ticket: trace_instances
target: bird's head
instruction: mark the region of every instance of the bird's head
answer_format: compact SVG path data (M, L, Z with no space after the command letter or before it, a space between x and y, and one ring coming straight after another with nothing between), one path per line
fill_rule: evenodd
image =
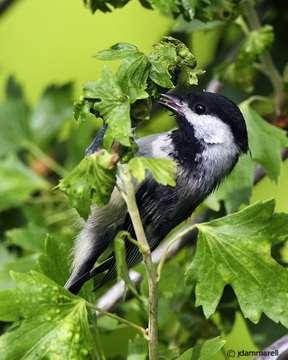
M222 95L208 92L191 92L182 96L167 94L162 94L160 98L159 103L170 110L175 114L178 124L180 130L185 131L189 137L189 133L200 142L208 145L221 144L227 147L236 145L240 154L248 151L248 139L245 121L242 114L237 105Z

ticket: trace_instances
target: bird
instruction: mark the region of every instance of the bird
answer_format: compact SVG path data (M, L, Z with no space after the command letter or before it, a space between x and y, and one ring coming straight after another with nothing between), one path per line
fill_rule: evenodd
M191 91L184 94L166 93L161 95L158 102L175 116L177 127L167 132L145 136L137 140L138 150L137 156L172 159L176 164L176 186L165 186L157 183L149 173L144 181L137 185L136 191L136 200L151 251L155 249L164 237L177 225L190 216L193 212L219 185L230 173L241 155L249 150L247 129L243 115L237 105L229 99L219 94L203 91ZM99 274L104 274L96 288L99 288L117 275L115 255L112 250L107 259L96 265L98 259L110 245L119 231L127 231L135 238L133 227L126 205L116 186L108 204L102 207L92 205L90 215L76 239L74 250L74 258L71 274L64 287L74 294L78 293L85 282ZM125 243L127 265L129 268L142 261L142 256L137 246L126 238ZM100 146L105 129L94 140L88 149L88 156Z

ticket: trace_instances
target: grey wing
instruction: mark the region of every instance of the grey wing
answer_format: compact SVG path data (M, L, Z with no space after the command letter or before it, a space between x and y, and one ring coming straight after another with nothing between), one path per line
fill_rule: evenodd
M109 204L103 207L94 206L89 217L82 230L79 234L76 239L74 251L74 258L72 272L64 287L74 292L78 292L82 284L90 278L94 273L106 270L113 267L115 262L113 256L109 258L103 266L91 270L98 258L105 250L111 242L122 224L126 230L132 231L132 225L127 223L127 210L126 205L117 188L115 188L112 194ZM137 143L139 148L137 155L151 157L158 154L153 154L153 145L161 138L165 137L166 133L151 135L138 139ZM128 248L128 256L132 250L132 257L136 255L136 250ZM141 184L136 184L137 188L141 187ZM124 224L126 221L126 227Z
M85 275L92 269L99 256L103 253L113 239L118 228L125 220L127 212L126 205L117 188L114 188L110 201L106 206L102 207L92 206L91 213L83 228L77 237L75 243L73 258L72 272L68 280L65 285L66 288L73 292L78 292L79 289L77 285L77 290L72 291L76 283L83 278L79 285L81 286L88 279Z

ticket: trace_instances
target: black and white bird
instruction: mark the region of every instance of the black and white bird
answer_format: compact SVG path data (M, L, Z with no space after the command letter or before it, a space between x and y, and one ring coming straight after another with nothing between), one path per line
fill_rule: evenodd
M194 92L181 96L162 94L159 103L174 113L177 123L177 128L171 131L141 138L137 142L139 147L138 155L148 157L173 159L177 165L176 187L159 185L153 178L148 176L137 188L136 198L142 220L149 244L152 250L156 248L165 235L178 224L187 218L204 199L209 195L232 170L241 154L248 151L248 140L247 131L244 119L238 107L231 101L222 95L206 92ZM101 207L92 207L90 216L76 240L72 273L64 287L76 294L85 282L97 274L104 273L100 286L116 275L115 260L113 252L101 263L95 266L96 261L111 243L119 230L127 230L134 236L133 227L125 203L116 187L108 205ZM129 241L126 242L126 260L129 267L140 262L142 258L138 248ZM89 152L93 151L97 145L97 140L89 148Z

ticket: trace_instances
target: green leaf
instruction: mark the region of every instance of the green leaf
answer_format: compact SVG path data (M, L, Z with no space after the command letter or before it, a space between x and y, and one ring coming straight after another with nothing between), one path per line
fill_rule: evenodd
M114 240L115 257L116 257L117 272L118 280L119 280L123 279L127 284L131 282L128 272L128 269L125 254L125 242L123 238L126 234L119 232L121 233L118 233Z
M110 12L112 7L116 8L120 8L127 4L130 1L128 0L83 0L85 5L89 8L92 13L93 13L97 10L99 10L103 12Z
M131 44L125 43L119 43L114 45L109 49L98 52L96 57L101 60L112 60L121 59L123 60L116 74L117 82L122 89L123 93L127 95L131 104L137 100L147 98L148 94L145 90L147 87L147 81L149 73L150 68L150 64L146 55L140 52L137 47Z
M256 58L264 52L269 49L273 42L274 36L273 29L271 25L266 25L256 30L250 31L241 48L239 56L245 57L247 62L247 57L253 61Z
M17 228L8 230L5 234L10 244L19 246L23 249L30 251L41 252L44 247L44 242L47 231L40 227L36 226L32 224L28 224L26 228Z
M281 161L281 150L288 145L288 140L284 131L268 123L256 112L248 105L250 104L243 102L240 107L245 118L248 130L249 140L249 145L253 160L262 165L271 179L276 181L280 173Z
M92 353L91 344L91 336L87 316L86 304L83 299L73 296L50 280L43 275L32 271L30 274L21 274L13 273L13 277L17 284L17 289L14 294L15 302L11 304L10 313L14 307L15 313L20 313L22 320L19 326L13 328L0 337L0 347L2 351L2 359L35 359L42 358L53 359L57 358L66 359L86 359Z
M233 61L225 61L215 70L220 80L221 81L226 82L240 88L249 93L253 90L253 81L256 73L256 69L250 61L246 62L247 61L238 61L237 59Z
M129 100L131 104L140 99L144 99L149 96L146 91L147 85L147 81L149 74L150 68L150 64L147 57L143 54L139 53L137 57L123 61L121 65L118 70L117 74L118 82L124 92L129 96Z
M116 236L114 240L114 246L116 261L116 265L118 280L123 280L127 286L130 291L139 299L140 299L139 295L136 289L129 276L129 272L126 260L126 253L125 238L130 237L130 234L125 232L119 232ZM130 239L126 239L127 242Z
M9 100L4 103L0 103L0 155L6 155L12 152L16 152L24 146L26 141L31 139L31 133L29 125L29 108L23 100L19 99L17 100Z
M78 101L74 103L74 111L73 113L75 120L79 121L81 123L86 121L90 118L93 118L93 116L91 112L91 108L93 107L93 104L82 97Z
M157 182L164 185L175 186L176 164L172 160L166 159L151 158L141 157L135 157L129 161L128 165L131 172L134 177L140 182L144 180L145 176L146 170L148 170Z
M127 360L146 360L148 351L147 342L146 340L138 336L136 336L132 341L130 338L128 346L128 351Z
M288 287L288 270L276 262L271 256L271 243L288 239L288 214L274 214L274 200L264 202L259 202L231 215L226 216L222 218L198 225L199 233L196 252L193 260L186 273L186 279L190 282L196 283L196 305L202 307L206 318L214 313L222 295L225 285L229 285L233 288L244 316L254 322L258 322L262 312L274 321L281 322L284 326L288 327L288 311L287 307Z
M272 44L274 37L273 30L270 25L267 25L248 33L234 60L224 62L217 70L220 80L224 81L241 88L247 92L251 92L253 89L253 82L256 71L256 66L259 56L265 52Z
M158 85L164 88L168 88L169 89L174 87L171 77L170 72L177 62L177 54L176 47L171 44L167 42L162 41L159 43L154 45L153 51L149 54L149 60L151 64L150 78Z
M84 87L84 94L85 98L99 100L94 103L94 109L99 112L108 126L105 136L106 147L110 147L114 139L118 141L125 146L130 146L130 138L132 134L130 114L130 108L129 97L122 91L121 87L118 83L116 78L109 68L105 67L102 72L101 78L97 81L87 83Z
M43 144L43 142L48 140L57 133L64 121L73 118L73 87L71 82L63 85L51 85L45 89L34 109L31 118L31 127L33 131L35 139Z
M6 92L6 98L9 99L14 100L19 99L23 99L23 90L20 84L15 78L14 76L9 76L6 83L5 94Z
M7 250L4 246L0 244L0 289L7 289L15 287L15 284L11 278L10 271L13 270L19 272L25 272L29 271L34 268L35 268L35 264L37 260L37 255L22 256L21 258L17 257L12 253Z
M45 242L45 252L40 256L38 261L41 269L44 274L57 283L63 286L67 280L68 276L70 272L70 265L67 256L71 249L72 244L67 242L65 238L56 238L51 236L47 236Z
M136 46L128 43L116 43L108 49L104 50L98 52L95 57L100 60L111 60L124 59L132 57L136 57L140 54L141 54Z
M243 155L239 160L232 172L225 181L218 189L215 195L216 199L220 200L224 200L226 209L229 213L232 212L237 211L242 204L248 204L252 193L252 189L254 177L254 166L252 161L249 155Z
M48 187L47 183L40 177L33 172L14 156L10 156L3 159L0 164L0 176L1 180L0 185L0 211L8 208L22 205L30 196L34 192L43 189L47 189Z
M1 290L0 293L0 320L6 322L12 322L18 320L20 317L20 311L17 296L16 290L14 289L9 289L5 290Z
M213 357L212 356L219 352L223 347L226 341L220 337L215 337L217 338L210 339L206 341L201 344L197 345L190 349L184 352L177 360L209 360Z
M89 214L90 205L94 203L101 206L106 204L109 200L115 184L116 175L115 162L115 154L110 154L105 150L101 150L89 156L87 156L64 178L60 180L58 187L61 191L65 192L69 199L73 207L77 208L80 214L85 217Z

